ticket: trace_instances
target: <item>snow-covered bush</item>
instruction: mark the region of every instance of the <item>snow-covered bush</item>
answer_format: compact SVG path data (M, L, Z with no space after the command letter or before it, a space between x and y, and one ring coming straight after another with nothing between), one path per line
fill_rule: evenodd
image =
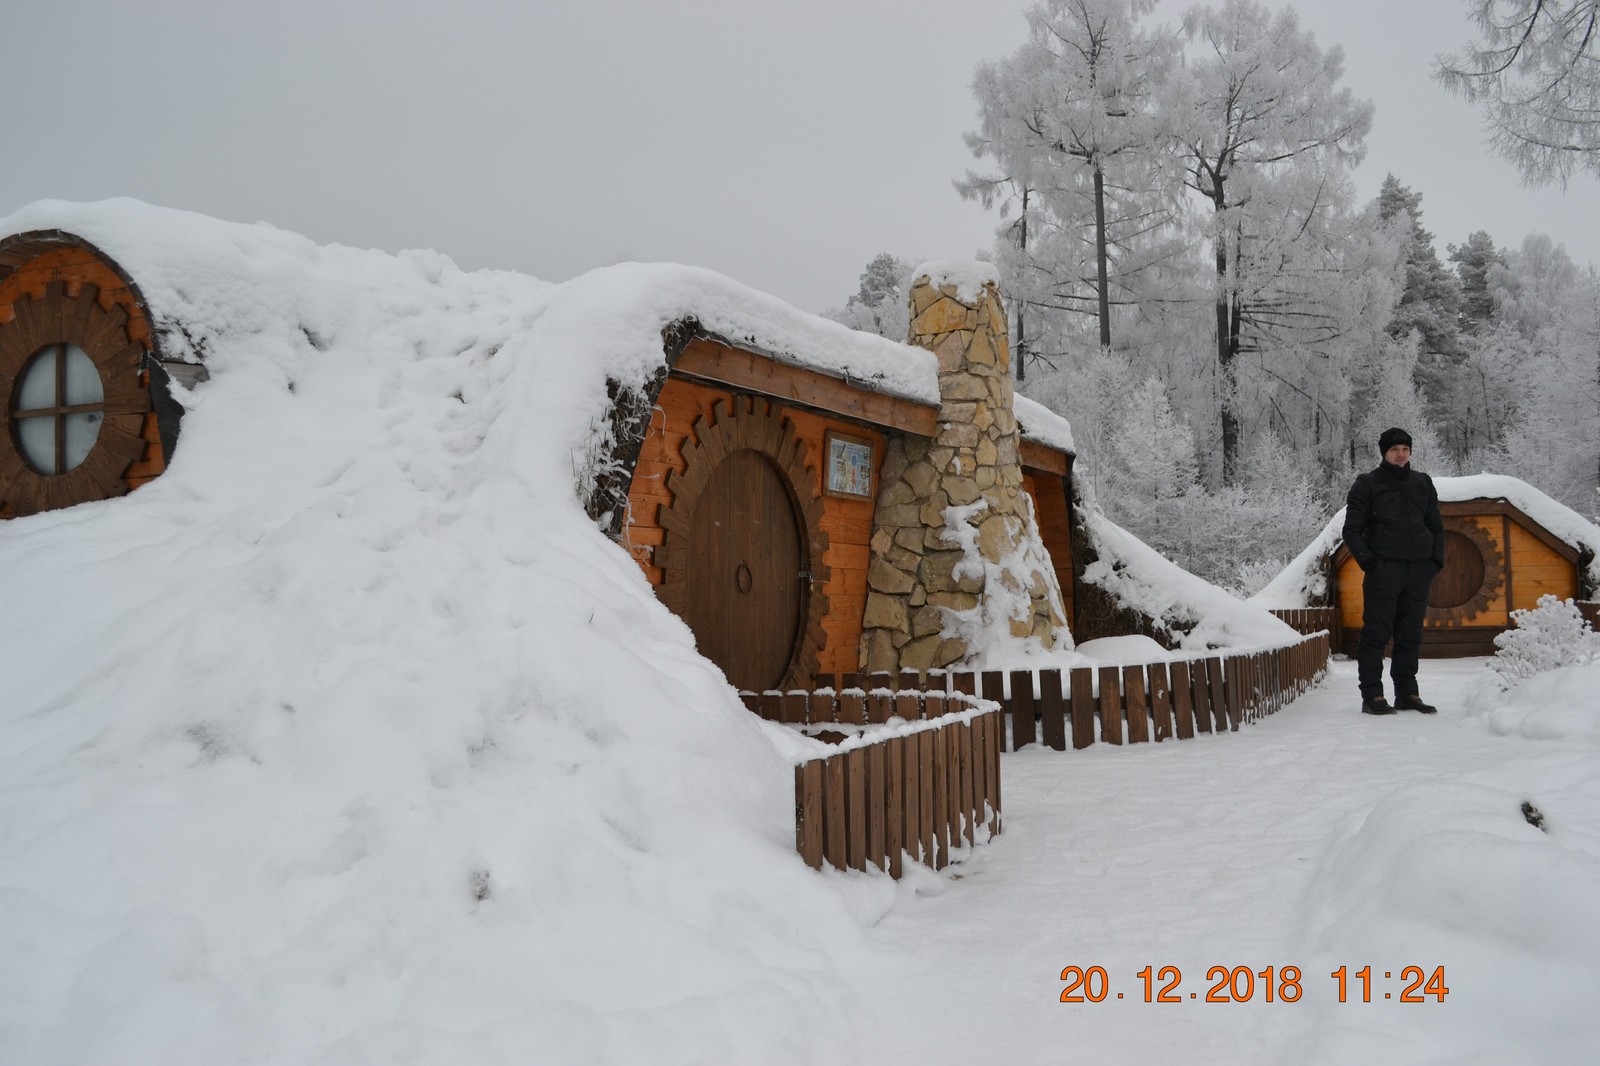
M1595 633L1572 599L1561 600L1550 593L1540 597L1536 608L1514 610L1511 616L1516 625L1493 638L1498 651L1490 664L1500 678L1500 687L1505 688L1540 673L1566 666L1583 665L1600 660L1600 634Z

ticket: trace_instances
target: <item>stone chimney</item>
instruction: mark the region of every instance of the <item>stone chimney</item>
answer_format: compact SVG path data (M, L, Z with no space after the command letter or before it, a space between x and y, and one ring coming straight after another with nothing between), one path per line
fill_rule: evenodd
M911 435L893 437L886 448L872 536L860 662L870 672L949 666L999 641L1036 639L1043 648L1054 648L1063 620L1060 592L1023 486L1018 428L1014 412L1007 321L990 263L929 263L918 268L911 288L909 342L938 356L941 409L937 435L932 440Z

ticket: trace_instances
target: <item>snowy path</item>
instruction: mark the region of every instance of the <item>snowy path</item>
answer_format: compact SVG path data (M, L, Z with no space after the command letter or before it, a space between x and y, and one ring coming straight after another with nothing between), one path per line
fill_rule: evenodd
M1331 1061L1426 1062L1446 1053L1486 1052L1447 1037L1464 1010L1516 1006L1490 990L1455 989L1445 1004L1337 1003L1326 947L1316 949L1317 904L1325 917L1328 857L1355 833L1380 799L1410 786L1436 781L1445 791L1467 781L1539 776L1553 760L1592 759L1561 745L1494 735L1459 709L1466 693L1483 677L1484 659L1424 662L1421 691L1442 708L1434 719L1406 712L1384 720L1358 714L1353 662L1335 662L1324 684L1280 713L1235 734L1132 749L1103 746L1065 755L1034 748L1004 758L1005 833L971 857L941 895L901 901L872 933L882 947L908 961L903 973L871 993L886 1061L957 1063L1107 1062L1264 1063ZM1305 970L1299 1003L1223 1003L1205 1003L1210 966L1281 967L1292 963ZM1377 969L1458 964L1448 939L1419 936L1386 958L1349 958L1352 971L1368 961ZM1102 1003L1062 1004L1060 972L1066 965L1106 967L1112 994ZM1136 972L1146 965L1182 969L1181 1004L1146 1004Z

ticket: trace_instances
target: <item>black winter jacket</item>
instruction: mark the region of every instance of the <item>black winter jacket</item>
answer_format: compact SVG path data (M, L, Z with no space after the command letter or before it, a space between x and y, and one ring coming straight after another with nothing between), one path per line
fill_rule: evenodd
M1385 462L1372 471L1359 475L1349 493L1342 536L1352 555L1365 572L1375 560L1432 560L1441 571L1444 564L1444 533L1436 489L1428 475L1408 467L1396 467Z

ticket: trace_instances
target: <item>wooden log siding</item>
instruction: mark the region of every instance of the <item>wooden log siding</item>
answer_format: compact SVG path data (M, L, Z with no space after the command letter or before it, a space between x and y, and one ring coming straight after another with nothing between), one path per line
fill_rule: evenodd
M1000 705L1010 728L997 738L1008 751L1038 742L1054 750L1080 749L1096 743L1131 744L1193 738L1197 733L1230 732L1277 712L1305 691L1325 672L1331 649L1330 632L1319 630L1292 645L1264 651L1122 667L978 673L954 671L907 672L894 679L887 675L822 675L817 679L820 689L862 683L887 695L893 689L912 693L916 700L931 700L941 693L976 693ZM747 697L752 709L764 714L762 701Z
M842 675L837 682L863 680L866 686L836 687L831 683L815 690L740 694L747 708L770 721L816 727L882 724L895 715L921 727L878 737L869 732L844 741L839 751L808 760L795 767L796 848L809 865L864 870L870 865L900 878L907 860L940 870L960 852L1001 832L1001 777L999 756L1005 745L1003 712L998 704L946 689L946 677L936 691L915 691L903 682L917 677Z

